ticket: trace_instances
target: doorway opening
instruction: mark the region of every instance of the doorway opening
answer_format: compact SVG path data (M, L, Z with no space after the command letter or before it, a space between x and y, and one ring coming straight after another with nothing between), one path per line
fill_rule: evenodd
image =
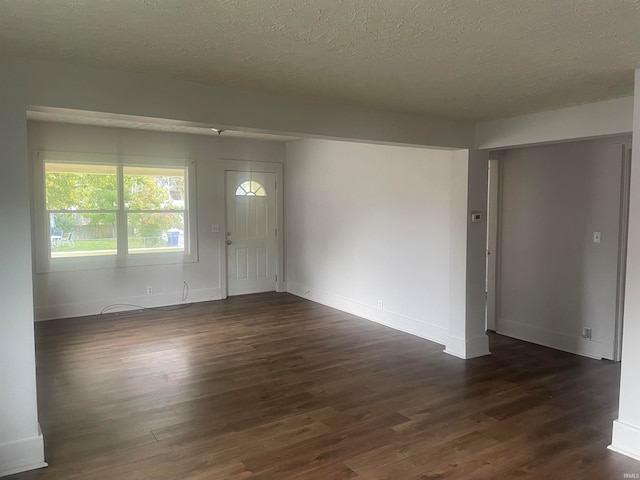
M592 358L601 358L619 361L622 332L630 172L630 138L611 138L516 148L492 153L488 168L486 288L486 328L504 335Z

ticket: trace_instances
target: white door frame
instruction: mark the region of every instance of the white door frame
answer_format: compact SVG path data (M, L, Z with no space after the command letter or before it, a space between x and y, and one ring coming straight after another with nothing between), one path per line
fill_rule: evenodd
M487 206L487 259L486 264L487 268L486 283L486 330L497 331L499 287L499 261L500 249L499 245L500 219L500 198L501 176L500 174L501 162L493 157L489 160Z
M632 148L630 144L624 144L621 181L619 240L618 257L618 271L615 326L614 338L613 361L621 361L624 311L626 273L627 248L629 215L630 178L631 170L631 158Z
M227 249L226 240L227 224L226 213L227 209L226 200L226 171L272 173L276 174L276 223L277 227L276 250L276 292L282 292L287 290L284 281L284 225L283 164L270 162L259 162L229 159L220 159L218 174L218 191L216 195L218 200L218 218L222 220L218 237L220 257L219 256L220 274L219 283L223 300L228 297L227 273Z

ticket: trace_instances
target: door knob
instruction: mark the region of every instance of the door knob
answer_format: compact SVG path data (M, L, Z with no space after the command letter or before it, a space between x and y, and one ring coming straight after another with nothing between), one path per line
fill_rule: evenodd
M231 240L227 240L226 243L227 245L231 245L233 242Z

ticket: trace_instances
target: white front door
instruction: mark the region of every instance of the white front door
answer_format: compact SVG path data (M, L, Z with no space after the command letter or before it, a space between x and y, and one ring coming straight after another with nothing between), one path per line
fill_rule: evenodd
M271 291L276 291L276 269L277 263L276 220L276 174L271 173L226 171L226 214L227 230L226 234L227 254L227 276L228 296Z

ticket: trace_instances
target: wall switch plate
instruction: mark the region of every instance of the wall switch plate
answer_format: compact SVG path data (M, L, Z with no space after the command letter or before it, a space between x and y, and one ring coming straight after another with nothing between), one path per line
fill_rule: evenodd
M220 224L212 224L211 227L211 232L214 233L219 233L220 230L219 225Z
M478 223L482 221L482 213L478 211L473 211L475 212L471 212L471 222L474 223Z
M586 339L591 339L592 337L592 332L591 328L589 328L583 327L582 332L582 337Z
M600 243L601 241L601 232L594 232L593 235L593 242L596 243Z

